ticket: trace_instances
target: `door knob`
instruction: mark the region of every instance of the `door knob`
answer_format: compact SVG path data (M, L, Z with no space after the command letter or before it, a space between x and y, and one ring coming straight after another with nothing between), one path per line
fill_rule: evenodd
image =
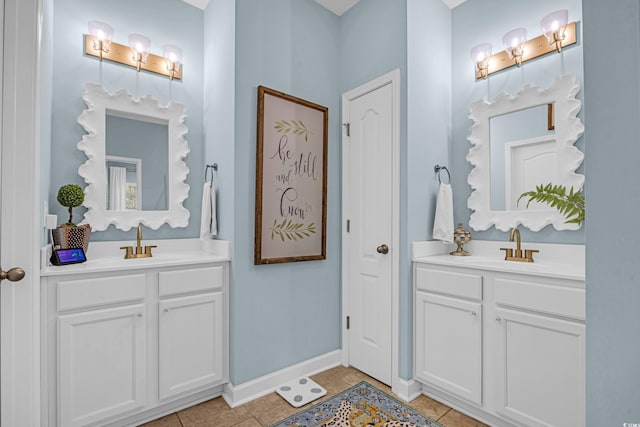
M6 279L10 281L15 282L19 281L23 279L25 275L25 271L20 268L11 268L11 269L5 272L0 269L0 281L4 280Z
M381 254L387 254L389 251L389 247L385 244L384 244L377 247L377 252Z

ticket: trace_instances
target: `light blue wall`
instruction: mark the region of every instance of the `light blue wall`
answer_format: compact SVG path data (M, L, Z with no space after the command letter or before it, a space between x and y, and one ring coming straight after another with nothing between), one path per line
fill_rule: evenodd
M639 159L640 111L640 6L637 0L620 0L613 4L597 0L583 0L584 17L585 95L587 102L585 115L587 154L585 159L587 215L586 255L587 297L587 427L622 426L626 423L640 423L640 333L639 322L640 276L638 268L637 232L625 230L637 228L640 205L640 193L637 188L640 177Z
M468 117L470 103L481 98L494 99L499 92L514 94L528 82L543 88L549 87L554 78L560 74L574 73L583 88L583 67L581 31L583 25L578 25L578 44L564 49L561 54L552 54L526 63L520 68L514 67L492 75L486 80L475 81L474 68L469 53L472 47L479 43L492 42L494 53L503 50L502 36L515 27L526 27L529 39L541 34L539 22L544 15L562 8L568 9L570 21L582 21L582 5L580 0L542 0L534 2L515 2L511 0L468 0L452 10L452 106L452 132L451 167L454 196L454 213L456 222L462 222L467 229L471 212L467 207L467 200L471 191L466 179L471 168L466 158L470 144L467 140L472 122ZM522 240L537 242L583 244L585 239L585 226L576 231L558 231L549 226L536 233L522 228ZM486 231L472 231L473 238L485 240L505 240L508 236L492 227ZM584 151L584 138L580 138L575 145ZM576 97L583 99L583 89ZM577 171L583 174L582 168Z
M311 0L271 0L267 2L248 0L236 0L235 104L235 153L234 250L232 267L231 330L231 383L239 384L291 365L340 348L340 238L340 142L338 58L339 34L338 17ZM327 260L253 266L255 195L257 85L263 85L329 107L328 204L327 209Z
M400 246L399 250L400 264L400 286L399 295L402 307L399 328L401 332L399 343L400 373L409 374L411 367L411 342L406 335L411 329L411 288L409 250L409 241L407 237L407 184L408 180L407 169L407 6L405 2L392 2L385 0L366 0L359 3L340 17L340 87L342 94L395 69L400 69L401 76L400 171Z
M211 0L204 14L204 130L205 150L203 163L209 164L218 163L218 170L214 179L217 189L217 211L218 239L234 240L234 217L235 125L235 0Z
M407 154L406 158L407 208L402 220L406 222L405 256L401 258L402 267L400 313L401 318L400 333L400 376L408 380L413 376L412 367L413 305L409 246L412 241L431 240L438 180L433 169L434 164L447 165L451 134L451 12L441 0L407 0L407 118Z
M49 200L51 211L58 215L58 223L65 221L64 209L56 201L57 190L62 184L75 183L84 187L85 183L77 173L77 167L87 159L76 147L85 131L75 122L86 106L82 99L83 87L86 82L102 82L110 92L124 88L137 96L151 95L165 105L171 100L184 103L187 110L186 124L190 130L186 136L192 151L185 160L190 170L187 182L191 187L185 207L191 211L189 227L180 229L171 229L165 225L156 231L144 229L144 239L198 237L204 153L203 134L203 12L183 2L174 0L113 0L108 2L95 0L55 0L53 49L54 53L52 73L53 89L52 95L51 154L50 161L43 157L43 163L51 163L50 176L45 178L50 184ZM183 80L172 82L166 77L144 72L136 73L135 69L85 56L83 52L83 34L87 32L87 22L94 19L105 21L114 28L114 41L127 46L129 33L136 32L146 35L152 42L152 52L162 55L162 44L170 43L180 45L184 52ZM91 241L135 239L135 229L124 233L111 226L106 232L92 232ZM80 218L84 209L76 208L73 216Z

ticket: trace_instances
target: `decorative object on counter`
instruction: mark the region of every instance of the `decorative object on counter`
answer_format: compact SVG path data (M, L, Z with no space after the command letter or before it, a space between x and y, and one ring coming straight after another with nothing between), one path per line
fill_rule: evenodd
M436 203L436 208L433 229L433 239L442 241L448 243L454 243L454 226L452 189L450 184L451 176L446 166L435 165L434 170L438 175L439 187ZM443 183L441 177L442 170L447 172L448 179L447 183Z
M505 260L511 261L528 262L534 262L533 253L538 253L540 250L530 250L532 249L522 250L521 247L521 235L519 229L515 226L511 231L509 241L513 242L515 236L516 240L516 246L515 250L512 248L499 248L505 251Z
M463 228L462 223L459 223L453 234L454 236L453 240L457 245L457 249L449 254L455 256L468 256L472 254L462 248L467 243L472 240L471 233Z
M254 264L264 264L326 259L327 171L328 147L328 108L263 86L258 86L257 144L256 157L256 186Z
M68 222L52 230L53 245L55 249L84 248L85 253L88 249L89 237L92 227L88 224L77 226L73 223L73 208L81 206L84 200L84 192L80 186L73 184L62 185L57 194L57 201L63 206L68 208L69 216Z
M550 182L546 185L537 185L535 191L524 192L518 199L518 203L522 198L529 197L526 205L527 209L532 201L545 203L552 207L556 208L567 219L566 224L574 223L580 226L585 218L585 198L581 189L575 190L572 185L568 193L565 185L554 185Z
M124 259L147 258L152 257L152 248L156 248L156 245L150 245L144 246L144 251L141 245L142 237L142 226L139 224L137 228L137 239L136 243L135 252L133 246L125 246L119 248L125 250L125 254Z

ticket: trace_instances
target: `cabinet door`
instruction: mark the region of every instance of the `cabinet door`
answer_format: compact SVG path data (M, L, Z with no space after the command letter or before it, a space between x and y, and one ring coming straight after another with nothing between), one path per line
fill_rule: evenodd
M498 330L498 401L497 412L529 426L553 426L568 427L584 425L584 379L585 375L584 350L585 325L579 323L538 315L503 309L497 309L496 326Z
M482 304L454 298L447 297L416 291L415 330L415 366L416 378L430 385L437 387L476 404L482 405Z
M145 402L145 311L143 304L58 316L58 351L59 417L61 426L80 426L143 407Z
M208 293L200 295L168 299L159 303L160 316L159 337L159 373L160 399L166 399L202 386L213 385L224 379L225 375L223 371L224 362L223 311L223 293Z

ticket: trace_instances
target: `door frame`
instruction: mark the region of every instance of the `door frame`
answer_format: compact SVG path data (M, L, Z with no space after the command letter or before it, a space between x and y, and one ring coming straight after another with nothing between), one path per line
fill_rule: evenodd
M40 425L40 295L39 228L40 222L39 75L39 50L41 2L37 0L2 0L4 15L3 35L4 41L2 81L2 138L1 171L2 175L1 240L2 267L6 269L18 266L26 270L26 277L21 281L16 283L5 281L0 285L0 303L2 307L0 326L0 427L16 426L35 427Z
M391 269L392 292L391 311L392 316L391 335L392 391L397 391L400 384L399 371L399 287L400 279L399 275L400 227L400 135L401 75L400 70L396 69L388 73L370 81L347 92L342 95L342 124L349 123L349 103L357 98L382 87L390 84L392 89L392 157L391 161L392 191L392 208ZM350 161L348 145L349 139L346 126L342 126L342 266L341 270L342 292L342 362L343 366L349 366L349 349L348 332L346 326L346 317L349 312L349 245L347 229L347 221L350 217L349 166Z

